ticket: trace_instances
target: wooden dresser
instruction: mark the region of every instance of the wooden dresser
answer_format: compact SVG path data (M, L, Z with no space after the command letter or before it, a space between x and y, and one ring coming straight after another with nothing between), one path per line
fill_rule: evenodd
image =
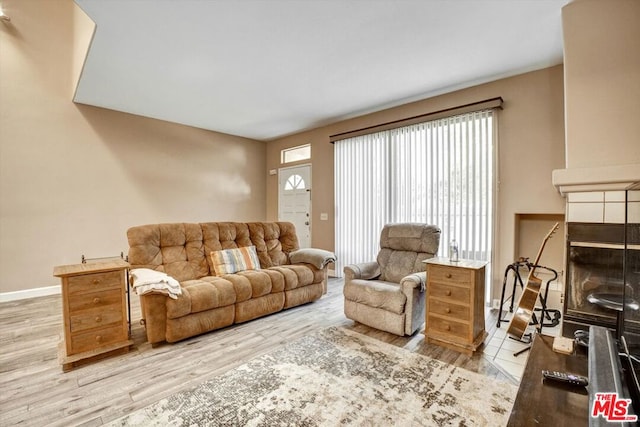
M133 343L129 336L129 328L127 312L128 303L126 295L127 277L129 265L124 259L105 262L94 262L54 267L53 276L61 277L64 327L64 341L60 343L59 358L65 372L90 359L97 359L115 351L126 352Z
M465 260L451 262L446 258L433 258L425 261L427 273L426 300L426 326L425 333L427 341L448 347L464 353L470 354L478 348L486 338L484 308L485 276L485 268L486 262Z

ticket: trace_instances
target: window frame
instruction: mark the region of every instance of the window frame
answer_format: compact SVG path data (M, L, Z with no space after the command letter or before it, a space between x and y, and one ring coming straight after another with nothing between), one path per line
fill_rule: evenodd
M309 161L311 158L311 143L306 143L308 144L304 144L292 147L289 147L281 150L281 159L280 157L281 164L289 164L298 162L303 161ZM291 154L297 152L301 152L304 150L308 150L308 155L304 154L300 157L295 158L293 159L287 160L287 154Z

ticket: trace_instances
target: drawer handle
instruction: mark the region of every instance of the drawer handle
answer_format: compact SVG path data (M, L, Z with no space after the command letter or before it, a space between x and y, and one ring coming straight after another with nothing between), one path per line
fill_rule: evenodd
M451 278L452 276L452 274L450 273L448 273L446 274L445 275L446 278Z
M447 313L451 313L451 309L450 308L446 308L445 312Z
M452 292L451 294L451 290L447 290L445 293L446 296L451 296Z
M100 282L100 279L94 279L93 282L94 285L96 285L100 284L101 280Z
M98 297L96 297L93 299L93 303L95 304L99 304L101 301L102 300Z
M97 316L95 319L96 323L100 323L102 320L101 316Z
M102 341L102 337L99 335L98 334L95 338L95 340L97 343L101 343Z
M446 331L450 331L451 329L450 325L446 325L445 329Z

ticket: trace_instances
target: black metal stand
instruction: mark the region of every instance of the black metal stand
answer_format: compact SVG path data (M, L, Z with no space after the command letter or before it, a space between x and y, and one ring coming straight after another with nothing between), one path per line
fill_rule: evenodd
M541 306L540 308L535 308L532 315L532 319L529 325L535 325L534 333L541 333L543 327L553 327L558 325L560 320L561 314L559 310L555 309L548 309L547 302L549 288L549 284L558 278L558 273L553 269L545 266L535 265L525 262L528 269L534 268L546 270L553 273L553 277L547 280L545 286L544 295L539 292L539 298ZM511 339L528 344L532 344L533 338L532 333L525 334L527 340L518 339L510 336ZM514 353L514 358L525 352L530 350L531 345L528 345L527 347ZM519 275L517 267L514 269L522 288L523 282ZM540 320L538 320L535 314L535 310L540 312ZM514 294L515 292L515 278L514 280ZM503 295L504 293L504 285L503 287ZM511 297L513 301L513 293ZM545 319L548 321L545 324ZM551 316L553 313L553 319Z
M521 259L507 266L504 276L497 324L498 329L502 322L508 322L509 320L502 318L502 312L505 301L505 293L510 271L513 271L513 280L511 294L507 299L510 300L509 313L513 313L514 303L514 298L517 284L519 283L522 290L524 285L518 270L522 267L526 267L529 268L528 258L521 258Z

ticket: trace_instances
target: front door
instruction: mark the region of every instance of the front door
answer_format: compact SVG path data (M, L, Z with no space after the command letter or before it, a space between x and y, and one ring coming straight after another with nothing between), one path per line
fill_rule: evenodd
M292 167L279 169L279 221L287 221L292 222L295 226L300 248L310 247L311 243L310 229L311 213L311 165L303 165Z

